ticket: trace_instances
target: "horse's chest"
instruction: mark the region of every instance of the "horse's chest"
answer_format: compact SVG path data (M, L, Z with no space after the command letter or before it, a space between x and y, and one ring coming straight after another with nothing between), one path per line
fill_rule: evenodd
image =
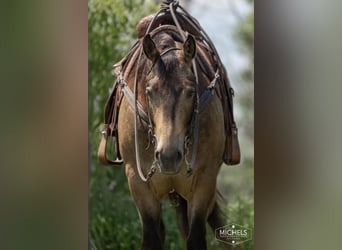
M188 176L184 173L180 172L177 176L166 176L157 172L152 178L150 184L150 186L153 192L156 196L160 200L167 196L170 192L175 191L181 195L182 197L186 199L191 196L192 190L193 180L194 180L193 176Z

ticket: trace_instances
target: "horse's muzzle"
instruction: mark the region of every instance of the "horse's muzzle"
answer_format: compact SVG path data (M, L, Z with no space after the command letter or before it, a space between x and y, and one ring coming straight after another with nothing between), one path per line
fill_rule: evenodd
M160 151L156 151L155 154L155 158L158 162L160 167L161 173L170 175L174 175L178 173L179 173L182 161L183 161L183 154L180 150L176 149L171 149L167 150L161 149Z

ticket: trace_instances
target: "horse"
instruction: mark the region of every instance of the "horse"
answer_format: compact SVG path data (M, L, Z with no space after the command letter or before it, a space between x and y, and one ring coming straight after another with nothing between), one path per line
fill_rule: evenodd
M194 37L190 34L183 38L174 30L161 28L154 33L147 34L137 42L141 49L136 49L126 66L122 76L122 90L125 94L121 101L118 116L118 126L119 150L124 163L129 189L137 208L142 227L142 236L141 249L157 250L163 249L165 236L164 224L161 217L161 202L166 196L174 197L177 222L188 249L207 249L206 236L206 222L214 230L225 225L226 220L219 206L217 188L217 176L222 165L225 146L225 135L224 114L220 98L214 89L210 92L210 96L200 108L200 98L208 89L212 80L203 72L195 59L200 49ZM224 249L230 249L231 245L223 244Z

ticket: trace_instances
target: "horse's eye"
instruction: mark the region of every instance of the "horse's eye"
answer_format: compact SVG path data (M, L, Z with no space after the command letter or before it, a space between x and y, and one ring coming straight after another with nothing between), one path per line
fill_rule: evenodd
M187 89L185 92L187 98L192 98L195 94L195 89L193 88L189 88L191 89Z

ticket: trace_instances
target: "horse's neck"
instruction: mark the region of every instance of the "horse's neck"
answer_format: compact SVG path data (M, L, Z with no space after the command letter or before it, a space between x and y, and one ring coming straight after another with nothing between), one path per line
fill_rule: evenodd
M144 66L146 63L146 59L142 51L142 46L140 42L138 45L132 48L127 57L127 61L125 63L122 68L121 74L124 80L126 80L128 83L130 87L134 87L130 85L132 84L129 84L129 79L130 79L135 76L136 71L136 69L137 71L139 66L139 71L144 70Z

